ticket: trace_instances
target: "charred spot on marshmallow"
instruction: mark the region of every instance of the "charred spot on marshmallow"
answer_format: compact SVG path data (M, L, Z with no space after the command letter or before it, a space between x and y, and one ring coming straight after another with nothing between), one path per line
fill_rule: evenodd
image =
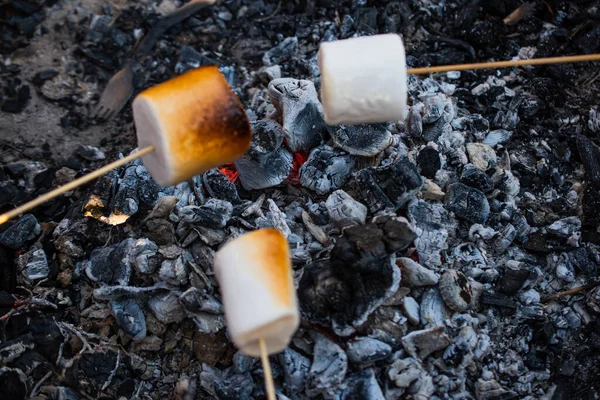
M235 160L248 150L251 140L251 131L249 122L242 105L217 67L212 65L198 68L146 90L137 96L133 104L133 110L137 131L139 148L155 145L155 151L143 158L144 164L156 182L162 186L169 186L186 180L207 170Z

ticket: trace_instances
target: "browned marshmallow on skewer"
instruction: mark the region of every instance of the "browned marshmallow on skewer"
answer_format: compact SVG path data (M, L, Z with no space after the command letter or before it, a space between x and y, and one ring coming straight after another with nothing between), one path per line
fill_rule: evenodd
M142 158L145 166L155 181L164 187L179 183L205 171L236 159L248 151L251 141L251 130L247 116L240 102L229 86L225 78L216 66L206 66L195 69L163 83L150 88L139 94L132 104L139 148L154 145L155 151Z
M260 356L259 340L264 339L268 354L280 352L288 345L299 324L299 315L295 287L292 274L291 262L287 240L282 233L274 229L262 229L244 235L225 244L216 254L214 260L214 271L220 286L227 324L230 336L235 345L245 354L255 357Z
M407 77L404 46L400 37L396 34L384 34L322 43L319 50L318 60L321 76L321 100L323 105L325 122L330 125L374 123L403 120L407 101Z

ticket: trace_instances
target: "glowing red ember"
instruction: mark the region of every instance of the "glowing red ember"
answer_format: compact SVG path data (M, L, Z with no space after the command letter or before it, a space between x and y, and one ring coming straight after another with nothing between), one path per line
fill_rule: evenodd
M228 163L219 169L221 173L222 173L231 181L229 182L234 182L238 177L238 173L236 168L234 164L232 163Z
M300 180L299 172L301 167L306 161L308 157L308 153L299 152L293 153L293 164L291 172L287 179L290 183L295 184L299 184Z

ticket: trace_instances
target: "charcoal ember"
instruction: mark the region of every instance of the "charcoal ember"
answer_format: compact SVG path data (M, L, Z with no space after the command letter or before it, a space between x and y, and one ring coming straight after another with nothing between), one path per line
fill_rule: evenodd
M582 247L567 253L568 261L574 266L577 271L584 273L587 277L596 278L598 275L598 262L596 257L585 247Z
M185 251L184 253L175 259L165 259L162 263L159 272L159 277L162 281L175 286L183 286L188 283L189 269L188 264L193 258L189 252Z
M203 66L210 65L217 65L217 62L202 54L197 51L192 47L186 45L182 46L180 51L178 60L175 66L175 73L179 75L190 70Z
M150 309L156 318L161 322L167 324L181 322L185 317L185 310L179 301L179 295L175 292L165 294L153 297L148 304Z
M487 305L502 307L503 308L514 309L516 308L516 304L514 300L507 296L499 293L484 292L481 298L482 304Z
M404 389L407 393L413 395L410 397L417 399L426 399L431 397L435 390L432 377L429 374L423 367L420 361L415 358L407 357L408 358L398 359L391 364L387 369L386 374L396 387Z
M292 394L302 393L305 387L306 379L311 367L311 361L309 359L298 352L288 347L283 352L278 355L278 360L282 367L284 376L284 383L287 393Z
M419 109L413 106L409 111L406 120L406 126L407 132L409 136L416 137L420 137L423 132L423 126L422 115Z
M110 305L111 311L119 327L126 333L131 336L134 341L143 340L146 336L147 333L145 316L141 306L136 300L130 299L119 300L111 301Z
M46 254L43 249L34 249L20 256L18 260L18 264L22 274L28 281L43 279L47 278L50 272L50 270Z
M346 380L347 387L341 392L340 397L341 400L357 400L361 399L380 400L384 400L385 398L373 371L372 369L367 369L355 373L349 376Z
M460 178L460 182L466 185L474 188L479 190L484 193L490 193L494 188L494 184L490 176L480 169L476 167L472 164L466 164L463 168Z
M446 364L456 367L463 363L473 351L477 343L477 334L471 326L467 325L460 328L457 336L453 340L451 344L446 348L443 354L443 359Z
M340 228L364 224L366 220L367 211L367 207L361 203L355 200L343 190L340 189L335 191L327 198L326 205L329 216L333 223Z
M385 124L364 124L360 125L343 125L336 128L331 131L331 136L336 146L346 151L352 155L367 157L372 157L380 153L392 144L392 137L391 132L387 129Z
M307 160L300 169L300 181L301 185L322 195L328 194L331 191L341 188L349 179L355 165L355 159L351 156L340 150L332 148L325 145L316 148L311 151Z
M471 223L485 223L490 213L490 207L487 199L484 194L480 191L460 183L455 183L449 186L449 191L448 198L446 203L447 209L455 213L457 217L465 220Z
M466 130L474 136L478 140L483 140L486 136L489 131L490 124L488 120L479 114L472 114L467 116L461 117L456 119L451 122L453 127L457 129Z
M376 339L367 337L360 337L348 343L346 353L349 361L354 364L361 365L370 364L388 358L392 352L392 348L387 344Z
M403 337L401 341L404 348L410 355L417 358L424 359L431 354L435 352L446 348L451 342L451 338L447 335L443 326L440 326L432 328L418 331L414 331Z
M298 37L288 37L276 46L265 52L262 61L265 66L271 66L276 64L280 64L285 61L289 60L295 53L298 47Z
M371 212L374 213L384 210L393 210L402 207L410 200L414 198L423 185L423 179L420 175L415 165L408 160L408 158L403 158L389 165L378 167L365 168L356 174L356 180L358 188L363 195Z
M0 361L4 364L12 363L24 354L35 347L32 334L31 333L27 333L16 338L16 339L4 341L0 346Z
M158 250L158 246L147 238L141 238L136 240L130 252L130 257L137 272L141 274L151 274L155 272L159 265Z
M106 155L98 148L94 146L86 145L80 145L77 150L77 155L82 158L89 161L100 161L105 159Z
M452 314L443 300L437 287L433 287L426 290L422 295L419 311L422 325L423 325L427 328L432 328L441 326L445 326L446 320Z
M3 395L8 399L25 399L28 392L27 378L23 371L19 369L3 366L0 370L0 384L2 388Z
M237 159L234 163L237 169L242 186L247 190L262 189L278 185L284 181L289 175L291 171L293 163L293 158L291 153L282 147L284 136L283 128L277 122L270 120L257 121L253 126L252 142L249 150L245 155Z
M127 365L127 356L119 351L118 353L112 350L107 350L103 352L83 353L80 358L76 358L73 363L71 368L67 369L67 380L75 386L89 394L94 393L102 392L115 395L118 387L126 380L132 378L131 373Z
M345 352L336 344L319 333L311 332L311 336L315 342L313 354L313 361L306 380L306 388L305 393L312 398L320 395L328 397L333 397L342 384L348 368L348 361Z
M328 132L323 116L323 109L313 82L306 80L299 80L291 78L279 78L270 82L268 88L269 95L273 104L280 114L287 145L292 152L309 152L322 143Z
M446 305L452 310L459 312L465 312L471 304L472 300L472 294L469 282L465 275L459 271L451 269L447 269L441 276L439 280L439 292Z
M417 166L419 167L421 175L430 179L434 179L436 172L440 169L442 165L442 161L439 153L436 149L430 146L428 146L419 152L417 159Z
M197 224L204 227L216 229L225 227L225 226L232 216L233 211L233 207L231 203L227 201L211 198L203 206L188 206L180 208L178 212L181 221L192 224Z
M467 164L468 160L467 155L465 152L465 138L463 133L458 131L454 131L448 126L450 129L443 130L436 140L439 145L440 150L447 158L448 163L451 164L462 165Z
M207 313L219 315L224 313L223 305L211 294L205 290L192 287L185 292L180 297L180 301L187 311L194 313Z
M495 379L489 380L478 379L478 380L475 384L475 392L477 399L486 400L491 400L500 398L504 398L509 399L518 397L514 391L505 388L500 385Z
M211 197L229 202L233 204L237 204L241 201L235 185L222 173L217 169L211 169L203 174L202 179L208 193Z
M438 275L434 272L424 267L410 258L403 257L397 259L396 263L401 268L402 276L402 285L409 287L418 287L434 285L438 283Z
M218 399L251 399L254 385L254 381L250 372L248 372L241 374L236 373L232 367L231 369L226 370L221 379L217 379L214 383L214 389Z
M420 321L420 314L419 305L415 299L411 297L405 297L402 302L402 311L407 318L410 323L415 326L419 325Z
M496 145L505 143L510 140L512 136L512 132L504 129L498 129L488 133L485 138L482 142L482 144L487 145L491 147L495 147Z
M548 232L559 237L565 238L569 238L573 235L580 231L582 224L580 218L575 216L573 217L568 217L558 220L554 222L546 228Z
M131 276L132 267L130 254L135 245L136 241L130 238L123 241L117 245L94 249L91 254L89 260L83 262L81 267L85 270L86 274L92 281L104 283L110 285L116 284L123 285L127 285Z
M233 359L233 366L238 373L244 373L252 370L257 362L257 359L246 355L239 351L234 354Z
M0 245L4 246L10 249L17 250L24 246L27 242L36 238L41 232L41 228L34 216L30 214L26 214L20 218L0 225Z
M427 142L439 142L442 137L452 132L452 128L449 122L441 118L432 124L424 126L422 135L423 139Z
M96 299L101 300L112 300L119 299L123 297L140 298L169 290L167 286L163 283L158 283L152 286L141 287L127 286L101 286L100 288L94 289L93 294Z
M415 245L419 256L419 260L422 265L429 268L434 268L442 265L441 253L447 246L448 235L455 230L455 223L451 220L449 215L445 208L440 204L433 204L420 200L412 200L408 206L408 217L415 229L416 236Z
M530 270L522 269L517 269L506 266L500 278L496 284L496 289L502 293L510 296L514 295L522 288L525 283L529 278L531 274Z

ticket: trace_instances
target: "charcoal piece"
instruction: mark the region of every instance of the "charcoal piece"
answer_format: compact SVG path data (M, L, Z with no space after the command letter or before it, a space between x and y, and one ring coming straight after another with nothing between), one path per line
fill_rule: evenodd
M240 199L235 185L222 173L217 169L211 169L203 174L202 179L208 193L211 197L229 202L233 204L239 204L241 200Z
M233 205L227 201L211 198L203 206L187 206L179 209L179 216L182 221L188 223L201 225L201 226L215 229L225 227L233 212Z
M255 123L253 127L252 142L249 150L245 155L237 159L234 163L237 169L242 186L247 190L262 189L278 185L288 177L291 171L293 163L293 158L291 153L282 147L284 136L283 128L276 122L271 120L265 120Z
M436 173L441 167L441 160L440 155L438 151L432 147L426 147L420 151L417 157L417 165L422 175L430 179L434 179Z
M482 304L487 305L502 307L503 308L514 309L516 308L516 304L514 300L507 296L502 294L487 292L487 291L482 294L481 300Z
M19 257L18 262L22 275L29 280L35 280L44 279L48 277L50 270L46 254L43 249L35 249Z
M5 399L25 399L28 391L27 378L21 369L14 368L2 367L0 370L0 384L2 388L2 396L6 396Z
M365 337L361 337L348 343L346 352L348 359L351 363L361 365L373 363L388 358L392 352L392 348L387 344L376 339Z
M450 124L442 118L440 118L434 123L430 125L425 125L423 129L423 133L422 135L423 139L427 142L437 142L443 135L448 133L452 131L452 128Z
M240 351L239 351L234 354L233 359L233 365L237 373L243 373L251 371L256 364L257 363L257 359L253 357L248 356L244 354Z
M311 367L311 360L294 350L288 347L283 352L278 355L278 360L282 367L284 375L284 382L287 393L293 394L302 393L305 387L306 379Z
M411 136L416 138L421 136L423 132L423 125L422 116L420 111L414 107L411 107L406 119L406 125L407 133Z
M443 326L439 326L434 328L417 331L414 331L402 338L402 344L407 353L414 357L424 359L432 353L439 350L445 349L451 342L451 338L447 335Z
M481 143L489 146L493 147L499 144L502 144L509 141L513 133L504 129L500 129L489 132L485 138Z
M106 155L98 148L94 146L86 145L80 145L77 150L77 155L86 160L91 161L100 161L105 159Z
M324 195L333 190L338 189L344 185L350 177L355 164L355 159L351 156L340 150L323 145L311 151L307 160L302 166L300 170L300 183L305 187L316 192L320 195Z
M489 146L484 144L478 143L468 143L466 146L467 154L468 152L469 159L474 166L484 171L494 166L497 161L497 157L495 151Z
M574 266L577 271L584 273L587 277L594 278L598 277L598 272L597 261L590 251L586 247L581 247L566 254L570 263Z
M225 372L224 376L220 379L217 379L214 383L214 389L218 399L231 399L248 400L252 398L254 383L251 373L247 372L242 374L237 374L232 367Z
M298 37L288 37L276 46L265 52L262 61L265 66L271 66L276 64L280 64L285 61L289 60L294 54L298 47Z
M130 251L130 258L137 272L141 274L151 274L159 267L158 246L147 238L136 239L134 246Z
M487 199L484 194L480 191L460 183L455 183L449 186L449 193L446 205L449 211L455 212L456 216L471 223L485 223L490 213L490 207Z
M479 190L484 193L490 193L494 188L494 184L490 176L483 171L476 167L472 164L466 164L463 168L460 178L460 182L466 185L474 188Z
M364 224L366 220L367 211L367 207L355 200L348 194L340 189L335 191L327 198L326 205L329 216L333 223L340 228Z
M184 44L181 48L178 60L175 66L175 73L178 75L201 66L212 65L217 65L217 62L202 54L198 52L193 48Z
M92 251L89 260L83 262L82 267L85 271L89 279L110 285L116 284L123 285L128 285L131 274L131 262L130 253L134 247L136 241L133 239L127 239L117 245L101 248L97 248Z
M131 373L127 365L128 363L123 353L111 350L107 350L103 352L83 353L80 358L75 359L71 368L67 370L67 376L73 384L89 393L93 392L98 393L105 385L110 384L108 388L109 393L123 381L131 377Z
M143 340L146 336L146 322L144 312L137 301L130 299L119 300L111 301L110 305L111 307L111 311L119 327L126 333L131 336L134 341Z
M12 340L8 340L0 344L0 361L4 364L12 363L24 354L35 347L32 334L31 333L27 333L16 338Z
M376 400L384 400L385 398L373 371L372 369L367 369L350 375L346 380L346 387L340 394L340 400L359 400L363 399Z
M412 227L405 218L384 216L374 218L371 223L361 226L356 226L345 229L343 236L338 239L331 253L332 263L343 275L348 270L359 273L376 273L380 268L377 264L377 260L385 260L389 254L393 254L408 247L416 237Z
M559 237L567 239L573 235L581 230L582 223L579 217L567 217L556 221L550 225L546 228L548 232Z
M445 104L444 106L445 95L432 95L434 96L429 96L424 99L425 108L423 116L423 124L432 124L441 118L443 114Z
M182 294L179 300L186 310L193 313L198 313L202 312L219 315L224 313L223 305L212 295L205 290L192 287Z
M313 82L306 80L299 80L291 78L279 78L270 82L268 88L269 95L273 104L280 114L287 145L293 153L302 152L307 153L321 144L328 131L323 118L323 109Z
M445 325L445 321L450 317L451 313L443 300L437 287L433 287L426 290L422 296L419 310L420 314L421 322L426 328L431 328Z
M426 267L433 268L442 265L441 255L441 251L446 248L446 244L450 231L454 231L455 225L445 208L440 204L433 204L420 200L412 200L408 206L408 216L415 229L417 236L415 243L419 256L419 260L422 265Z
M30 214L26 214L20 218L0 225L0 245L15 250L19 249L24 246L27 241L32 240L40 234L41 228L34 216Z
M192 259L191 253L185 252L175 259L167 259L162 262L159 272L159 279L173 286L183 286L188 283L189 269L188 264Z
M408 357L403 359L399 359L393 362L387 369L387 376L397 387L406 389L413 399L429 399L433 394L435 389L432 378L429 374L423 367L418 359L412 357Z
M148 305L155 317L161 322L167 324L181 322L185 317L185 311L181 304L179 303L178 296L175 292L165 294L151 298Z
M356 176L356 181L359 189L366 201L371 212L374 213L384 210L394 210L401 207L415 196L421 188L423 184L423 179L420 175L415 165L413 164L405 157L390 165L382 167L376 167L366 168L358 172Z
M507 266L504 270L502 275L499 279L496 284L496 289L502 293L506 295L511 296L515 295L522 287L525 282L529 279L531 273L529 270L521 269L514 269Z
M338 127L330 132L335 145L353 155L368 157L372 157L384 150L392 144L392 136L385 124L364 124L360 125L343 125Z
M452 310L459 312L465 312L470 307L472 300L472 294L469 282L464 274L459 271L452 269L447 269L441 276L439 280L439 292L446 305Z
M416 287L429 286L437 284L439 279L436 273L431 270L424 267L410 258L404 257L397 259L396 263L401 268L402 276L402 285L408 287Z
M311 367L306 380L306 394L311 397L315 397L321 395L328 397L333 397L340 387L343 381L347 371L347 357L344 351L336 344L322 335L316 332L311 332L311 336L315 342L313 354L313 359Z
M515 399L519 397L515 392L511 390L501 386L497 381L493 379L489 380L484 380L480 378L475 384L475 394L477 399L485 400L504 399Z

